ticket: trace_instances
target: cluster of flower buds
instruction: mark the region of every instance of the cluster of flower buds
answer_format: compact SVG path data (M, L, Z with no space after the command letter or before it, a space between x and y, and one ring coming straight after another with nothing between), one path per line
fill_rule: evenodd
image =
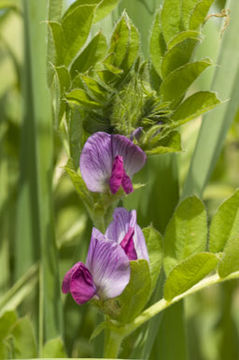
M62 288L63 293L70 292L75 301L79 304L83 304L93 298L102 299L106 299L113 298L121 294L129 282L130 278L130 261L140 259L149 260L147 249L142 231L138 224L135 209L129 212L123 208L115 208L113 216L113 220L108 227L104 235L97 229L93 228L86 264L79 262L74 265L66 274L63 281ZM146 155L142 150L130 140L124 136L120 135L112 135L102 132L98 132L88 138L83 148L80 159L80 170L87 187L90 191L97 192L106 192L109 188L113 195L122 187L126 194L133 191L131 177L142 168L146 160Z

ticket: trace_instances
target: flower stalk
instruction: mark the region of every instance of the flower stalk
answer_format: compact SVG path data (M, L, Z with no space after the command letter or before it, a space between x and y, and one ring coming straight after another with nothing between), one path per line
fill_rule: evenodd
M106 339L105 353L105 357L112 358L116 358L119 353L115 354L116 350L119 351L120 345L124 338L132 333L142 325L161 312L170 306L185 298L186 297L215 284L219 284L225 281L239 278L239 271L238 271L231 274L225 278L221 278L217 273L210 276L204 279L194 286L188 290L177 296L170 301L168 301L163 298L148 308L144 311L129 324L125 325L118 324L118 327L115 321L110 323L110 328L108 336ZM112 351L109 349L112 345Z

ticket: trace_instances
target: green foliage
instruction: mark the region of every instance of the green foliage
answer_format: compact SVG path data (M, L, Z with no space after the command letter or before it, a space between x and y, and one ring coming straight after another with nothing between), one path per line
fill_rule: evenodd
M235 1L231 1L227 3L230 8L230 25L225 32L220 47L220 51L216 62L218 66L215 69L211 90L217 91L222 99L226 100L230 99L215 109L203 118L202 125L199 133L186 180L184 184L183 192L183 196L188 196L195 193L201 195L211 175L223 146L227 132L235 117L238 107L238 95L239 74L238 70L239 56L238 52L239 42L239 38L235 35L238 31L239 2Z
M169 101L178 100L178 98L183 97L185 93L189 87L196 79L207 67L211 65L211 61L209 59L205 59L205 60L193 62L194 63L188 63L178 68L169 74L164 80L160 88L160 93L165 101Z
M37 358L37 352L35 339L32 325L28 317L18 318L16 313L11 311L12 312L5 312L0 318L0 359L15 358L20 359L33 358Z
M139 260L130 262L131 272L130 281L126 288L120 296L111 300L105 301L103 305L103 311L109 314L112 318L117 320L121 323L130 323L142 310L146 304L148 300L150 295L151 285L150 273L148 263L146 260ZM128 300L131 299L131 301Z
M169 73L183 65L189 62L190 60L194 49L201 39L197 38L186 38L186 39L180 42L179 42L168 50L165 54L162 60L162 66L161 64L162 72L162 78L165 78Z
M38 281L38 266L34 265L11 287L1 298L0 301L0 314L8 310L12 310L17 308L27 296L32 293Z
M109 46L107 46L105 37L99 32L87 43L87 39L91 25L97 18L97 12L104 9L110 11L117 1L75 1L58 22L50 22L57 55L55 66L63 65L70 68L71 82L68 77L64 80L57 72L58 82L58 93L56 101L56 120L59 125L65 110L68 121L68 129L71 129L71 119L75 119L74 115L68 117L68 113L77 113L83 120L81 130L85 130L85 137L97 131L116 132L129 136L138 127L143 127L142 136L136 142L149 154L158 154L181 151L181 138L175 128L219 104L220 102L215 95L209 92L187 99L181 104L186 92L195 79L210 65L211 61L207 59L191 62L192 55L201 38L200 32L191 29L189 25L197 6L202 1L165 1L162 9L156 15L150 40L150 59L144 62L139 56L140 41L138 31L124 11L113 30ZM204 13L200 6L200 25L205 20L201 18ZM71 137L68 133L69 148L71 148ZM81 33L76 29L81 24ZM65 96L61 93L65 90Z
M201 91L195 93L187 98L185 101L180 104L172 116L172 118L176 123L177 125L182 124L183 124L212 109L218 104L220 104L220 100L217 97L215 93L206 91Z
M14 357L20 359L33 358L37 357L36 343L35 340L33 329L33 327L28 317L23 317L18 320L14 326L11 332L11 335L13 339L13 349Z
M213 217L210 228L209 247L210 251L215 252L222 252L224 248L228 241L233 239L233 243L235 238L238 236L239 230L239 189L234 194L221 204L216 213Z
M187 290L204 278L206 275L216 268L218 261L218 259L216 255L209 253L204 252L198 253L187 258L174 267L169 274L164 287L164 298L169 301L173 299L175 296L179 295Z
M74 8L71 12L69 9L62 19L62 30L64 35L63 40L64 38L63 50L64 48L64 64L69 65L75 57L84 44L88 37L93 19L94 12L95 8L94 6L86 5L80 5Z
M177 208L166 229L164 240L164 268L167 276L171 270L181 261L192 255L205 250L206 249L207 235L207 220L206 211L204 205L198 197L195 196L187 198L181 202Z
M155 17L155 19L152 31L150 42L150 50L151 60L153 65L159 76L161 76L161 60L166 50L166 46L165 41L162 34L161 21L161 12L158 12Z
M228 240L224 249L222 260L220 261L218 270L220 277L225 277L234 272L238 271L239 269L239 239L237 234L237 237L230 237Z
M43 357L46 358L66 358L67 356L64 349L64 345L62 339L60 338L55 338L57 339L52 339L47 342L44 346L43 351Z
M214 0L199 0L193 10L190 17L189 25L190 29L195 30L197 30L204 21L207 14Z
M78 73L84 73L94 66L104 58L106 54L107 46L106 39L104 35L100 32L95 35L84 49L78 56L73 63L71 67L71 75L73 79Z
M149 265L151 281L151 292L153 291L156 285L161 269L163 257L162 246L162 237L160 233L151 226L150 226L143 229L143 232L145 239L148 251L149 257Z

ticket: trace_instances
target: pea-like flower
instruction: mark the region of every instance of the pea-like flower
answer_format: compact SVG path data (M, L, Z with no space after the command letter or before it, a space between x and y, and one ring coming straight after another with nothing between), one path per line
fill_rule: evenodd
M113 220L108 227L106 231L106 238L119 244L124 250L130 260L144 259L149 261L149 258L144 236L141 229L137 223L137 217L136 210L128 211L124 208L115 208L113 216Z
M95 228L93 228L90 246L87 257L86 264L79 262L74 265L66 274L63 281L62 288L63 293L71 293L73 298L78 304L82 304L94 297L102 299L106 299L113 298L121 294L129 282L130 278L130 260L144 259L149 261L147 249L142 231L136 221L136 210L129 211L123 208L118 208L114 210L113 220L106 230L105 236Z
M91 240L86 262L86 264L80 262L76 263L66 274L63 281L62 288L63 293L67 293L70 292L75 301L79 304L83 304L94 297L104 299L113 298L121 294L129 282L130 276L130 270L129 259L122 247L116 242L107 240L104 235L100 233L97 229L93 228Z
M115 194L121 186L125 192L127 194L133 191L133 187L131 179L133 175L139 171L143 167L146 160L146 155L141 148L136 145L129 139L122 135L112 134L113 135L103 132L97 132L88 138L83 148L80 158L80 168L82 176L88 189L93 192L105 192L109 186L112 194Z

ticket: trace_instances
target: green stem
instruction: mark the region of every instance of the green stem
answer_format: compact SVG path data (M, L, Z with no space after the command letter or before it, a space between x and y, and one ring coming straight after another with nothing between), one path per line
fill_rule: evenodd
M122 340L123 340L124 336L116 332L111 330L107 330L106 333L106 340L104 354L104 358L111 359L117 358L121 344Z
M147 309L143 312L127 327L127 331L124 336L127 336L153 317L173 304L181 300L187 296L195 293L207 287L212 285L221 283L228 280L239 278L239 271L230 274L227 278L220 278L218 274L213 275L204 279L190 289L179 295L170 301L165 300L164 298L154 304Z

